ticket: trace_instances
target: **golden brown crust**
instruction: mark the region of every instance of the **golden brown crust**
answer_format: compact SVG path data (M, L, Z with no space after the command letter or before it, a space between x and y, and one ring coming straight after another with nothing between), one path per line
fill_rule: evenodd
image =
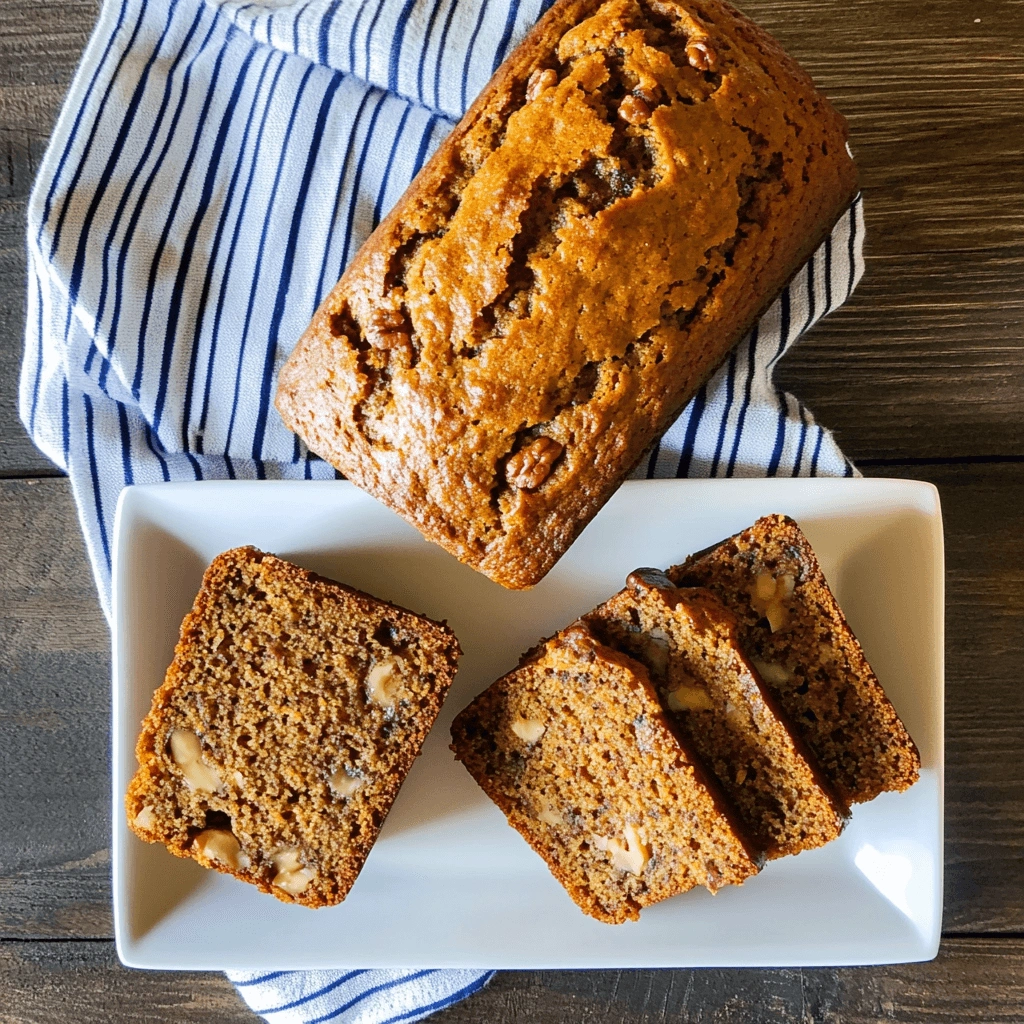
M454 675L460 649L448 627L249 547L225 551L210 564L192 609L183 621L174 659L143 723L136 752L140 766L125 796L129 825L143 840L163 843L169 851L245 880L282 900L314 907L336 904L346 897L442 704ZM207 830L223 833L233 855L219 858L203 851ZM292 871L309 872L280 885L290 862ZM181 750L192 747L200 759L182 757ZM375 667L381 688L372 690Z
M886 791L903 791L919 779L920 754L878 680L831 591L809 542L794 520L781 514L760 518L752 527L666 571L677 586L704 586L711 590L738 618L742 646L758 668L834 788L847 803L865 802ZM758 594L759 577L765 590Z
M559 0L515 51L354 260L323 304L280 375L276 408L309 447L452 553L507 587L528 587L542 578L639 459L828 231L855 192L856 174L846 149L846 123L769 36L720 0Z
M637 918L641 908L701 884L714 891L723 885L739 883L758 869L758 858L727 802L664 710L642 664L597 642L584 624L577 622L551 639L529 660L491 686L457 716L452 726L452 750L585 913L609 924Z

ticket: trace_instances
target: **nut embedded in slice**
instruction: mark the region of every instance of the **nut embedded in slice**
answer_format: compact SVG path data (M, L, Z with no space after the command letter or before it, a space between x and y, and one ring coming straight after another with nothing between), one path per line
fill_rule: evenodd
M612 864L618 871L627 871L637 876L642 876L644 868L650 858L650 848L644 843L635 827L628 823L623 830L623 838L621 842L617 839L593 835L594 846L600 851L609 853Z
M207 829L196 835L193 845L200 862L207 861L223 866L231 870L241 870L248 867L250 863L249 859L242 851L238 841L230 831L223 829Z
M180 770L186 784L191 790L201 793L214 793L223 789L223 784L217 771L206 763L202 756L202 746L199 736L190 730L176 729L169 734L169 745L172 758Z
M293 896L303 893L315 877L315 871L303 864L299 850L293 846L278 851L270 858L277 872L272 880L272 885Z
M366 680L367 693L370 700L381 707L390 708L394 706L396 697L402 685L402 673L399 660L389 657L372 665L367 675Z
M528 744L536 743L544 734L546 727L543 722L537 719L531 719L517 718L510 723L511 730L521 739Z
M133 824L137 831L148 831L153 829L157 822L156 816L153 807L149 805L144 805L136 815L133 821Z
M343 901L359 872L398 791L439 710L454 675L459 649L453 633L444 625L356 591L253 548L236 548L217 557L208 569L193 607L183 623L174 658L143 725L136 752L140 765L126 796L129 825L144 840L164 843L171 852L252 883L282 900L319 908Z
M348 798L354 795L361 787L365 780L351 775L344 769L339 769L330 776L329 785L331 791L336 797Z

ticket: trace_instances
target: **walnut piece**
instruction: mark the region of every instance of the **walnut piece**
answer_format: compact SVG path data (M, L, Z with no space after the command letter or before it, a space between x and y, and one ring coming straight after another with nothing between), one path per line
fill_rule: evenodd
M400 351L411 352L412 347L409 333L402 330L389 330L391 331L374 332L370 337L372 347L385 351Z
M553 464L564 450L563 445L551 438L541 435L529 445L510 457L506 466L506 478L509 484L523 490L533 490L540 486L549 475Z
M770 684L777 685L781 685L787 682L791 679L791 674L782 664L767 662L752 658L751 663L763 680Z
M202 758L202 746L199 737L189 730L175 729L170 733L170 749L173 760L180 768L190 790L201 793L214 793L223 789L224 785L217 771L205 763Z
M352 796L360 789L364 782L362 778L352 776L342 767L334 772L329 779L329 788L334 796L347 799Z
M412 342L406 316L399 310L382 308L375 311L366 334L367 340L373 349L390 352L394 351L403 352L412 357Z
M157 823L157 820L154 808L150 805L144 805L133 820L133 824L137 827L148 831L153 829Z
M717 58L714 50L704 40L693 40L686 45L686 53L687 59L691 66L700 71L712 71Z
M389 708L393 707L398 693L401 687L401 678L397 671L397 661L393 658L388 658L373 665L368 674L366 680L367 693L370 701L382 707Z
M744 705L736 705L731 702L726 701L725 712L726 719L730 726L735 729L747 729L751 725L749 709Z
M538 69L532 72L528 80L526 90L526 101L531 102L545 90L557 84L558 76L555 70L550 69Z
M221 829L206 829L198 834L194 841L194 847L203 860L221 864L232 870L242 870L250 866L249 858L243 853L236 837L229 831Z
M405 320L405 316L398 310L380 307L373 314L371 321L372 327L375 331L381 331L403 327Z
M784 574L776 578L769 573L759 573L750 588L751 607L760 616L767 618L773 633L781 629L788 623L788 609L785 603L793 595L795 588L795 577L790 574Z
M546 730L544 723L536 719L526 719L518 717L511 722L510 727L513 733L525 742L531 745L537 742L543 735Z
M669 635L662 628L655 628L640 636L643 646L643 659L652 674L660 678L665 676L669 667L671 644Z
M681 684L667 693L666 698L667 705L671 711L689 711L712 710L714 706L706 690L698 685L691 685Z
M618 109L618 116L628 124L635 125L646 122L651 117L651 111L646 102L637 96L628 93L622 100Z
M565 825L565 822L561 814L555 806L550 801L545 801L541 809L537 815L537 820L544 824L555 826Z
M650 857L650 848L642 840L634 826L626 825L624 831L624 842L595 834L591 836L596 849L611 854L612 865L618 870L640 876Z
M272 885L281 889L291 895L299 895L306 889L315 876L315 872L310 868L302 866L299 851L296 847L285 847L272 854L271 861L278 872L272 880Z

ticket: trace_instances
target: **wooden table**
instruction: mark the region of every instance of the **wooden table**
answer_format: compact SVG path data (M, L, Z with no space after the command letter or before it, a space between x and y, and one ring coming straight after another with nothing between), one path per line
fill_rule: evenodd
M483 993L440 1016L439 1024L542 1022L759 1021L1024 1021L1024 283L1024 4L1016 0L749 0L743 7L777 36L848 116L861 173L869 228L867 275L849 304L818 326L784 362L781 379L829 425L865 474L922 478L938 484L944 506L947 544L947 786L944 938L938 960L928 964L856 969L503 973ZM17 419L15 404L24 312L24 219L27 196L53 120L96 14L95 0L0 0L0 1021L253 1021L221 975L138 973L119 967L112 942L109 846L109 638L92 586L67 482L33 449Z

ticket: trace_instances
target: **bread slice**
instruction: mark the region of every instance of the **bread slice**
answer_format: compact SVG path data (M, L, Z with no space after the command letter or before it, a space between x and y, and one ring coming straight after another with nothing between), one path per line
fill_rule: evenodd
M583 619L603 642L644 662L665 706L737 808L746 831L769 859L824 845L840 835L847 813L754 669L739 648L736 619L707 589L677 589L663 572L644 568L629 575L626 588Z
M237 877L284 901L317 908L342 902L357 877L399 789L435 719L454 676L460 651L455 635L446 626L344 586L249 546L219 554L208 568L192 609L183 621L173 661L145 719L137 746L138 770L127 791L126 806L130 826L144 841L161 842L174 854Z
M517 830L545 860L553 874L585 913L609 924L638 918L641 908L701 884L714 891L727 884L740 883L758 870L759 860L711 778L707 777L689 746L666 717L644 666L597 641L585 625L576 623L535 651L515 670L493 684L456 717L452 727L453 751Z
M848 803L869 801L884 791L904 791L919 778L920 754L878 681L830 589L809 542L794 519L778 514L763 517L748 529L714 547L694 555L666 573L674 584L684 587L700 586L709 588L737 617L741 645L797 728L839 796Z

